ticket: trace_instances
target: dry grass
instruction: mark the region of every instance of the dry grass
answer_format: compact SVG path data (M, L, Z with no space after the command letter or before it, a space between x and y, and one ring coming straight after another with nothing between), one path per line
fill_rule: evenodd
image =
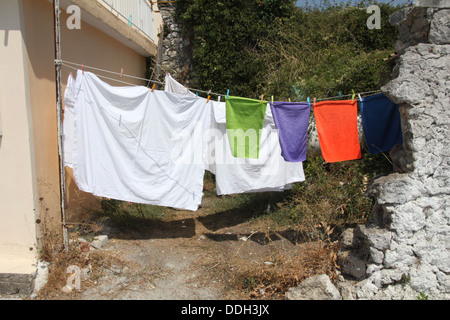
M81 269L86 268L89 270L89 277L85 279L82 278L82 287L92 286L96 284L96 280L100 278L103 271L114 265L123 265L124 263L121 259L110 253L104 251L90 250L86 242L79 241L78 239L81 235L85 236L89 234L93 235L100 228L94 223L83 224L81 223L69 233L69 248L66 250L59 236L47 236L46 246L41 250L41 259L50 263L48 269L49 271L47 284L38 292L36 299L50 300L65 299L77 299L79 291L74 290L69 294L62 293L61 290L67 283L70 275L68 272L68 266L76 266Z
M311 276L319 274L327 274L333 281L337 276L338 267L336 263L338 246L338 242L322 241L306 242L284 250L278 247L272 240L270 243L271 250L271 254L265 257L261 257L260 263L250 263L249 260L238 256L237 252L232 257L228 257L226 262L224 261L222 266L228 280L228 284L232 289L229 294L231 299L284 299L286 293L289 288L297 286L303 280Z
M336 261L339 234L350 224L363 223L371 210L372 204L364 195L368 180L388 168L381 157L366 156L363 160L334 164L324 164L320 157L311 157L304 164L307 180L294 186L293 191L282 193L259 193L217 197L215 190L214 176L205 177L205 193L203 207L196 212L183 212L161 207L137 205L110 200L102 201L102 212L87 223L74 224L71 229L71 246L68 252L63 249L58 235L45 235L45 245L41 255L43 260L51 262L48 284L39 293L38 299L77 299L81 294L75 291L69 296L61 294L61 288L65 286L68 278L67 267L73 265L91 270L89 278L82 282L82 288L96 285L97 280L105 281L103 273L116 266L126 265L130 261L123 261L110 250L94 251L85 251L76 240L80 235L92 239L99 231L106 218L123 236L124 241L130 241L129 246L133 249L133 239L157 239L159 246L167 246L174 243L164 239L179 239L179 244L194 248L195 255L203 257L198 264L205 287L214 282L224 285L229 299L283 299L286 291L312 275L326 274L333 280L336 276L338 268ZM142 279L147 284L166 271L156 269L152 270L129 270L127 283L139 284ZM196 240L203 234L213 236L202 242ZM238 238L244 234L253 241L242 241ZM120 298L120 292L116 289L115 297ZM193 221L182 225L181 220ZM295 240L289 239L290 235L294 235ZM258 243L257 238L264 241Z

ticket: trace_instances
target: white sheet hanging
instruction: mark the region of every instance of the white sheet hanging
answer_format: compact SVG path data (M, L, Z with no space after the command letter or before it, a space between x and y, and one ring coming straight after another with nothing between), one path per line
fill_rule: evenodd
M64 95L64 106L63 129L63 141L64 151L63 155L64 165L65 166L72 168L73 147L74 135L74 109L78 91L77 90L80 86L76 82L71 73L68 78L66 89ZM78 80L81 78L77 78Z
M178 94L187 96L196 97L196 95L187 88L178 82L168 73L166 73L166 75L165 86L164 91Z
M291 188L293 182L300 182L305 180L302 162L294 163L285 161L281 154L281 148L279 142L278 132L275 126L270 108L267 108L262 132L260 142L260 154L258 159L234 158L231 152L226 131L226 111L225 102L220 102L209 100L212 105L212 116L211 127L209 131L209 142L206 157L205 155L206 168L216 175L216 190L218 195L235 194L240 193L270 191L282 191ZM165 91L171 88L178 88L178 92L187 92L187 89L180 89L181 85L168 74L165 79L166 83Z
M75 127L74 134L72 165L76 183L80 190L99 196L112 198L125 201L171 207L195 211L201 203L205 165L203 159L206 152L207 142L202 133L210 127L211 107L205 107L205 101L196 97L188 97L157 90L153 92L144 86L124 87L113 87L103 82L91 73L78 71L75 92L77 92L74 110Z

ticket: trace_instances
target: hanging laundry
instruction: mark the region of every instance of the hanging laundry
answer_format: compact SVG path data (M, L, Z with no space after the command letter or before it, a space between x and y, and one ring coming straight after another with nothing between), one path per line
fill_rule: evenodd
M403 143L399 106L391 101L383 93L363 98L360 104L361 115L365 139L368 149L371 154L375 154L391 150L393 146Z
M126 201L178 208L188 210L197 210L202 198L204 171L205 167L202 155L206 152L207 140L202 137L203 131L210 126L211 114L210 108L204 108L204 102L194 97L186 97L162 91L151 92L148 88L140 86L126 87L113 87L103 82L91 73L78 71L76 84L78 88L67 88L66 92L73 90L78 91L74 109L75 127L73 153L73 166L75 181L80 190L99 196Z
M270 105L276 127L279 132L280 145L282 150L281 154L286 161L291 162L301 162L306 160L306 152L308 131L310 112L310 108L307 103L285 102L273 102Z
M209 135L209 142L206 156L204 157L208 170L215 174L216 190L218 195L222 195L255 192L272 191L282 191L292 188L292 184L296 182L300 182L305 180L302 162L294 163L285 161L281 155L278 133L275 126L270 108L266 108L263 127L261 133L259 159L236 158L232 154L227 134L226 121L226 103L211 100L206 105L206 99L202 98L198 98L204 100L205 107L210 106L212 109L212 116L211 127L207 135ZM166 78L166 81L176 81L173 79Z
M64 166L72 168L73 166L73 160L72 162L73 154L74 132L75 129L74 124L74 111L75 103L79 91L75 90L80 88L79 84L77 84L71 73L68 78L63 100L64 102L63 125L63 141L64 149L63 158ZM78 77L77 80L81 80Z
M357 159L361 158L361 152L359 140L357 120L357 100L341 100L337 101L325 101L316 103L313 108L322 155L325 161L330 162L337 162Z
M193 97L197 97L198 99L197 95L192 92L187 88L180 83L175 80L169 73L166 73L165 80L165 84L164 91L177 94L183 96ZM208 159L204 159L205 165L207 166L204 168L212 173L215 173L215 167L213 161L209 161ZM210 112L211 116L211 121L213 121L213 116L212 112ZM206 152L204 156L207 157L207 155L211 153L210 152ZM211 148L211 144L209 142L208 144L208 148ZM211 104L208 104L207 107L211 109ZM206 105L206 99L205 101L205 107Z
M226 124L227 132L232 153L235 157L246 158L259 158L260 140L260 131L262 130L264 122L264 118L267 106L267 101L256 100L247 98L229 96L226 100Z
M164 91L178 94L192 97L196 97L196 94L192 92L187 88L178 82L168 73L166 73L165 82L165 86Z
M281 155L281 151L278 133L275 126L270 108L266 109L263 129L261 131L259 155L258 159L237 158L232 155L230 144L229 145L227 134L225 112L225 103L213 102L214 121L212 123L212 132L213 137L216 185L217 195L270 191L281 191L293 188L291 183L305 181L302 163L286 162Z

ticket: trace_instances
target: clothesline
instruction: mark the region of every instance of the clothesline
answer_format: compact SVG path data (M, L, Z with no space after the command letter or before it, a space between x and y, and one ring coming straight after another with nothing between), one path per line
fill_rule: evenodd
M204 171L208 170L215 175L218 195L249 192L282 191L291 189L293 183L304 181L303 163L307 158L307 149L310 115L313 110L322 156L327 163L361 159L360 138L358 128L356 101L325 101L312 110L304 102L296 103L275 102L268 108L267 102L231 96L224 102L213 102L210 108L203 108L205 101L196 98L170 76L166 75L165 88L149 94L147 88L140 86L112 87L93 73L77 69L77 80L69 75L64 96L65 111L63 131L64 141L64 165L72 168L76 184L80 190L99 196L125 201L172 207L184 210L197 210L201 203ZM397 105L382 94L363 98L360 105L362 122L366 144L383 152L402 142L401 123ZM148 106L152 106L152 112L148 112Z
M117 75L121 77L125 77L157 84L163 85L166 83L155 80L144 78L134 76L126 74L122 72L121 73L103 69L82 64L61 60L59 61L55 61L55 63L60 62L64 66L70 68L74 70L79 70L79 68L85 69L86 68L94 70L112 74ZM377 94L383 92L380 90L375 90L373 91L369 91L336 96L323 98L314 98L316 102L340 98L358 96ZM225 94L215 93L214 92L191 88L186 87L187 90L194 92L199 92L220 97L227 97L229 93ZM105 79L118 82L124 84L133 86L137 85L126 81L120 80L97 74L97 76ZM76 69L74 66L80 67Z

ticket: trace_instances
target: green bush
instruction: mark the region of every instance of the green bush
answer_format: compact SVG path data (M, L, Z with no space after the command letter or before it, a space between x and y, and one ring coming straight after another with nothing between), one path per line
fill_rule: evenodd
M191 37L195 73L194 78L195 86L200 87L205 90L223 93L230 89L231 94L252 97L259 94L256 89L263 80L265 71L264 62L254 58L253 50L258 46L258 40L266 35L268 30L280 19L288 15L294 7L292 0L272 0L252 1L230 0L226 1L206 0L177 0L177 19L182 24L186 34Z
M345 95L354 92L363 92L379 90L389 79L393 64L392 60L397 32L388 22L389 15L394 12L397 8L384 4L380 4L382 21L380 30L367 28L366 21L369 16L364 5L352 7L333 4L324 1L322 7L306 8L299 8L276 29L272 30L273 36L260 39L258 50L253 50L255 59L262 60L261 64L266 65L267 80L260 90L281 100L291 99L305 101L307 97L325 98L338 95L339 90Z
M307 96L314 97L336 96L340 90L348 94L353 90L357 92L377 90L388 81L392 66L391 55L394 51L394 45L398 32L388 23L389 15L399 8L384 3L380 4L382 21L380 30L367 28L366 22L369 16L365 8L374 1L363 1L357 6L350 6L345 2L322 1L321 5L316 7L295 7L293 0L257 0L249 1L227 0L223 1L203 0L177 0L177 18L191 42L195 72L194 77L194 86L224 94L228 88L231 94L255 98L263 94L267 97L273 94L278 100L285 99L304 100Z
M295 183L291 191L286 193L284 200L278 204L278 210L263 218L273 222L280 228L294 226L310 235L311 239L323 238L328 239L331 233L325 234L323 229L327 226L334 230L334 234L338 235L349 226L365 223L373 207L373 201L364 195L369 182L376 176L392 173L392 166L388 158L382 154L373 155L364 151L361 159L335 163L326 163L319 153L311 154L304 163L305 181L300 183Z

